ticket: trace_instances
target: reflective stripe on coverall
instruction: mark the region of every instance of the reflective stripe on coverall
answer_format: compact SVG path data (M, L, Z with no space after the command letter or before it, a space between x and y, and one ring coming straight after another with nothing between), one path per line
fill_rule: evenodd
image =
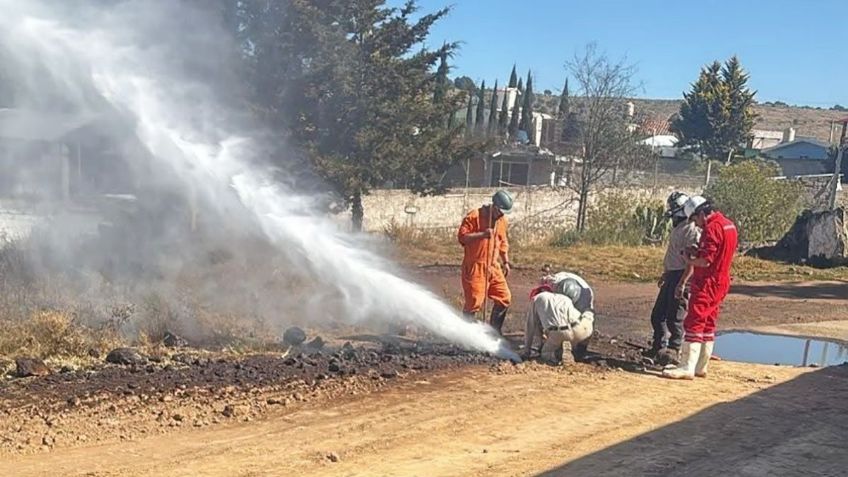
M486 271L487 265L491 265L488 288L488 297L501 306L508 308L511 302L511 294L497 256L508 253L507 224L507 218L503 216L496 220L493 227L489 225L489 207L485 206L470 212L463 220L458 232L459 243L468 234L480 232L493 228L494 233L492 238L474 240L465 244L461 278L464 295L464 303L463 310L466 314L479 312L482 307L486 290Z
M732 261L737 248L738 236L736 226L722 214L716 211L707 218L699 246L699 257L706 259L711 264L707 267L696 267L692 279L688 313L684 321L685 341L699 343L714 341L717 321L721 303L728 294L731 280L730 275Z

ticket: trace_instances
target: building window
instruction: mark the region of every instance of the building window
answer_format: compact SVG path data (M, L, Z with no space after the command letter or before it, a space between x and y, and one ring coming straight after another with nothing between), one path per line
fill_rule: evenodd
M528 185L529 167L527 163L517 163L501 161L492 161L491 180L491 186L522 185Z

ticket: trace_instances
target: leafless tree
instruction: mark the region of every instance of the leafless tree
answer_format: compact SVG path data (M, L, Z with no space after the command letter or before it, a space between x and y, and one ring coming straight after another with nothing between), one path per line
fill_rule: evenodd
M633 97L640 87L634 80L636 68L624 58L616 61L612 60L594 44L590 44L565 64L574 82L577 110L574 115L569 140L573 153L583 161L576 173L575 180L569 181L569 186L578 196L577 231L585 230L589 195L604 186L606 177L615 169L626 168L644 157L643 149L636 144L630 117L627 113L627 100Z

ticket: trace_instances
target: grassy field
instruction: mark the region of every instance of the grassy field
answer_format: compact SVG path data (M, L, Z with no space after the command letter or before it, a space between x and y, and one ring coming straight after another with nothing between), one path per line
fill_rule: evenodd
M634 282L648 282L656 280L661 272L664 249L660 247L589 246L555 247L546 245L514 246L510 258L519 269L539 270L548 263L554 270L572 270L594 280ZM751 257L739 256L734 260L733 275L737 281L817 281L848 280L848 267L825 269L767 261ZM454 242L429 240L416 244L397 244L397 258L407 264L414 265L449 264L460 265L463 250Z

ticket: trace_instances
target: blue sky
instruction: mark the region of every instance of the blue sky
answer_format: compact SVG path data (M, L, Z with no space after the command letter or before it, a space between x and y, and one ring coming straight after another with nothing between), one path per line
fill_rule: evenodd
M848 16L848 0L523 0L417 0L423 13L453 4L453 12L434 28L428 44L436 47L445 40L462 41L462 47L454 62L453 76L467 75L479 82L484 78L489 86L497 78L502 86L515 61L522 76L531 68L537 90L560 90L566 74L564 63L589 42L595 42L613 58L625 57L638 68L638 78L644 85L643 98L679 98L696 77L701 66L715 59L723 60L736 53L751 76L750 85L759 92L757 98L760 102L780 100L792 104L829 107L837 103L848 106L848 52L844 42L845 20ZM393 6L403 2L398 0L387 2Z

